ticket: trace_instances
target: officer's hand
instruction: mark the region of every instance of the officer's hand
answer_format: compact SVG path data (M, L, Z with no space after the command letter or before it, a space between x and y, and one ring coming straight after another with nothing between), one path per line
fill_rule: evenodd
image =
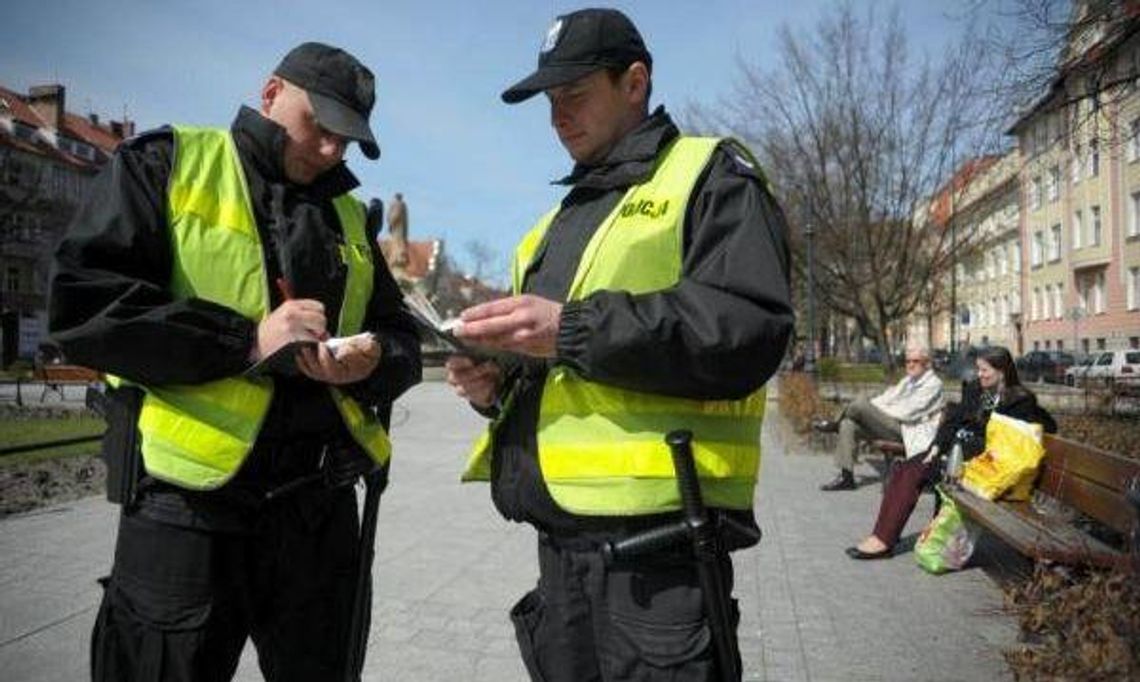
M538 357L555 358L562 304L548 299L526 294L501 299L474 306L463 311L461 315L462 325L455 330L457 336L476 345Z
M303 348L298 356L297 363L299 368L304 375L316 381L339 385L357 382L366 378L376 369L381 358L381 345L373 338L367 334L344 341L334 352L323 343L314 348Z
M486 408L494 403L502 377L499 365L493 361L487 360L478 363L467 356L453 355L446 360L447 381L454 389L457 395L468 400L477 407Z
M250 354L250 360L256 362L293 341L320 340L326 336L326 321L323 303L312 299L298 299L285 302L259 323L257 330L257 338Z

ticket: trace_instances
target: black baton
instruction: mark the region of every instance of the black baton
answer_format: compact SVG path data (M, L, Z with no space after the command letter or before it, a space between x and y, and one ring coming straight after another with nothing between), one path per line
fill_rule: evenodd
M670 447L683 513L682 521L646 531L617 542L604 544L602 551L607 564L619 559L626 559L664 549L687 539L690 543L696 563L705 613L713 643L720 679L724 682L739 682L741 677L730 607L730 596L720 560L723 555L718 530L707 514L702 498L691 445L692 433L687 430L676 430L666 434L665 441ZM726 525L749 536L756 537L756 532L732 522L725 516Z
M386 466L377 468L364 476L366 489L362 511L358 553L358 565L354 590L344 678L346 682L360 682L364 662L371 616L372 597L371 570L374 558L376 529L380 497L388 482L388 471Z

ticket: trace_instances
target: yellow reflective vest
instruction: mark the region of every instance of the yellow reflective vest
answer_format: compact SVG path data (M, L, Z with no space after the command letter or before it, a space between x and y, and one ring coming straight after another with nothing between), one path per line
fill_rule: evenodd
M571 369L560 365L550 370L543 388L537 431L538 458L542 475L554 501L567 512L583 515L639 515L676 510L681 508L670 453L662 437L669 431L683 427L694 432L693 447L704 500L711 506L733 509L751 509L760 460L760 438L765 396L763 388L740 400L695 400L631 391L587 380ZM639 294L668 289L678 282L682 271L683 229L686 207L700 177L721 139L681 137L660 158L651 179L630 188L586 245L568 294L568 300L580 300L599 290L619 290ZM522 291L523 277L557 211L557 207L541 218L522 240L515 253L512 287L516 295ZM463 480L488 480L496 421L475 444ZM508 411L513 394L503 403Z
M174 129L175 152L168 192L167 216L174 263L170 286L175 299L199 298L224 305L257 322L268 316L270 298L261 245L244 173L230 132L219 129L178 127ZM150 476L192 489L216 489L232 477L252 449L273 397L273 381L269 378L231 377L199 384L144 386L145 395L138 422L144 464ZM372 290L373 274L372 253L366 236L364 207L347 193L332 200L345 238L340 252L347 269L345 290L336 334L343 336L359 333ZM332 386L328 388L350 434L375 461L382 464L390 457L390 444L385 430L372 413ZM123 381L113 377L109 381L115 385Z

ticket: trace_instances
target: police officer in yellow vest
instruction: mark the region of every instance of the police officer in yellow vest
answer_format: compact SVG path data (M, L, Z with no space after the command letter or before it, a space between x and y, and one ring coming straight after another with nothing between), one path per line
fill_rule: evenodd
M58 249L52 283L51 330L69 360L101 370L109 376L109 430L103 445L110 472L109 496L123 504L114 562L93 633L92 673L95 680L229 680L248 637L252 639L267 680L343 680L357 553L357 504L353 484L363 470L387 466L390 448L386 427L392 401L420 378L419 344L397 286L365 229L365 207L348 193L358 184L343 162L346 146L354 140L370 160L380 154L368 121L374 101L374 76L354 56L328 45L306 42L288 53L262 87L260 110L242 107L230 130L169 126L126 141L99 176ZM352 338L334 349L318 341L330 336Z
M682 136L661 107L649 114L651 58L635 26L619 11L592 8L558 17L544 38L537 71L502 94L512 104L543 92L550 103L552 126L576 165L562 182L570 192L524 236L514 255L512 296L464 310L461 337L507 353L485 362L461 356L448 358L448 381L492 422L474 448L466 475L469 480L490 479L493 502L507 519L533 524L538 531L539 583L511 611L525 664L534 680L717 680L694 564L682 551L669 551L632 563L604 565L599 546L677 518L680 500L663 434L678 427L691 429L704 498L716 512L756 528L752 512L766 380L777 368L792 326L785 221L749 151L731 140ZM751 535L728 539L735 549L755 541Z

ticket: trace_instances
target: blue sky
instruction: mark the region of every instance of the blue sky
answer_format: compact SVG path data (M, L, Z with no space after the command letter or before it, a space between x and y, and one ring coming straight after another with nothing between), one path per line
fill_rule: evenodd
M541 96L514 107L500 103L500 90L533 70L541 40L554 16L589 4L533 0L381 2L322 0L155 2L151 0L40 0L14 3L5 10L0 32L0 84L22 92L31 85L57 81L67 86L68 110L120 118L124 110L143 129L171 122L228 126L240 103L254 105L264 79L287 50L301 41L317 40L341 46L357 56L376 73L378 101L371 120L383 151L379 162L369 162L353 147L347 160L362 182L358 196L388 199L399 190L409 204L411 238L443 237L450 255L467 264L466 242L478 239L498 253L503 265L517 238L563 193L548 182L565 174L572 165L548 126L548 108ZM738 56L762 65L772 65L777 27L811 28L833 0L647 0L611 4L625 11L639 27L655 60L653 100L676 114L689 102L711 103L729 92ZM915 50L939 44L960 27L946 18L938 0L910 0L900 4Z

